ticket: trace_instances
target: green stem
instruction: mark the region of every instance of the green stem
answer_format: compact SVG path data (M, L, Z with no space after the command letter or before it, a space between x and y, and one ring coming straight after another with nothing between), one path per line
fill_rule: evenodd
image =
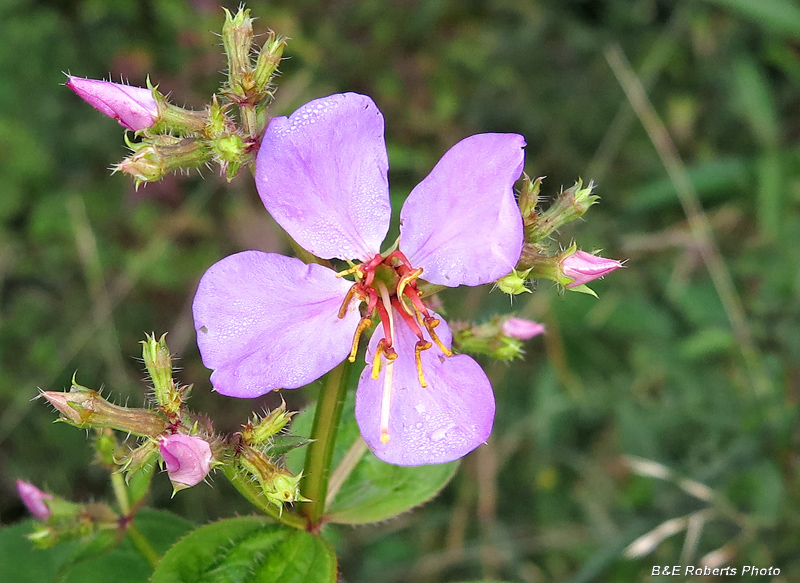
M306 520L299 516L287 511L285 512L268 501L259 490L256 484L233 467L229 465L224 465L222 469L225 476L240 493L252 504L262 511L281 523L303 530L306 530Z
M256 107L254 104L246 103L239 104L241 122L247 136L255 140L259 138L260 130L258 126L258 117L256 111Z
M312 501L302 504L300 510L307 518L312 529L318 524L324 512L333 453L347 388L351 364L345 361L329 373L318 398L313 425L310 437L312 440L307 450L304 468L303 495Z
M111 481L114 494L121 513L124 517L130 515L131 509L127 485L126 485L124 476L120 473L113 472L115 473L111 473Z
M154 570L160 560L160 556L141 532L135 524L131 521L128 525L126 533L129 538L137 550Z

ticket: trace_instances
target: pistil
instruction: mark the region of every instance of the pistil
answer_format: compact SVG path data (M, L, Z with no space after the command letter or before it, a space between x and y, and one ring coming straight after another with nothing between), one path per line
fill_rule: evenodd
M388 361L384 371L384 381L381 407L380 426L380 441L385 444L390 440L389 429L389 420L391 401L392 386L393 380L393 361Z

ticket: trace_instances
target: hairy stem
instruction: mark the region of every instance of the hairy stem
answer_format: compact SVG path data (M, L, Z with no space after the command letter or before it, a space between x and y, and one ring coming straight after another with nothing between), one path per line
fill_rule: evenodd
M327 491L334 448L346 393L351 363L345 361L330 372L322 389L316 407L315 416L310 436L312 440L307 449L302 490L303 495L312 501L301 504L301 511L308 519L311 530L315 529L324 513Z

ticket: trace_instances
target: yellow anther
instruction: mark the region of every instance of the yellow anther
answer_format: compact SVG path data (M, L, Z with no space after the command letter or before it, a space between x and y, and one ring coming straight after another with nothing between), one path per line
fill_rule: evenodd
M426 388L428 383L425 381L421 359L421 352L428 349L432 347L432 343L425 341L418 341L415 346L415 359L417 368L418 376L421 387Z
M418 268L408 273L399 279L396 289L396 296L404 310L409 315L413 316L413 313L406 303L402 293L409 283L419 277L423 272L423 268Z
M387 443L390 441L390 437L388 433L388 430L384 430L382 429L381 431L380 440L383 444Z
M340 278L344 277L348 275L355 274L358 279L363 279L364 275L361 269L361 264L352 267L346 270L336 273L336 277Z
M431 319L429 320L425 320L425 325L431 337L434 342L447 357L452 356L452 351L446 347L444 345L438 337L438 335L434 332L434 328L438 326L440 322L438 319Z
M377 380L379 378L381 363L381 346L380 343L378 349L373 358L371 377L373 380Z
M353 340L351 351L348 357L348 361L352 363L355 362L358 349L359 341L363 331L367 328L372 325L372 320L368 317L363 317L360 321L357 327Z
M337 316L341 319L346 315L349 305L354 296L357 292L356 288L356 284L353 284L348 290L344 299L341 305Z
M392 363L397 357L396 351L392 347L387 347L385 339L381 339L378 344L373 360L371 377L373 380L377 380L379 376L382 356L386 358L388 364Z

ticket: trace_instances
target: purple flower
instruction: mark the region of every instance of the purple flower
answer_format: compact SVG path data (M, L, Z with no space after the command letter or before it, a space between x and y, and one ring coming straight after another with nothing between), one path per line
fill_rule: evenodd
M158 107L150 89L143 88L110 82L69 76L66 86L72 90L80 97L90 105L107 116L117 120L123 126L132 131L137 131L149 128L154 124L158 117Z
M51 515L50 509L45 501L53 498L52 495L40 490L32 484L21 480L17 480L16 485L18 493L22 501L29 511L32 514L38 519L45 522Z
M451 334L446 322L422 303L416 279L451 287L489 283L510 272L519 258L523 241L522 222L512 187L522 172L525 140L517 134L480 134L464 139L450 149L428 175L409 195L401 212L399 250L381 256L379 248L389 228L391 210L387 176L388 167L383 118L371 98L349 92L309 102L289 117L273 118L264 136L256 164L256 184L265 207L298 244L320 258L361 261L351 270L355 283L322 266L268 253L246 250L212 265L201 280L193 306L199 348L215 389L228 396L255 397L278 388L298 388L313 381L347 358L354 362L361 333L377 319L380 324L373 333L356 396L356 418L365 441L381 460L400 465L440 463L460 458L486 440L492 428L495 406L490 381L472 358L450 352Z
M183 434L173 434L159 438L159 447L161 455L165 463L170 480L175 484L185 487L194 486L203 480L210 470L210 463L212 459L212 454L210 446L206 441L200 438Z
M565 286L567 287L577 287L604 276L623 266L620 261L605 258L578 250L564 259L561 264L561 269L564 275L573 281Z
M502 331L505 336L522 340L528 340L545 332L545 328L542 324L532 321L515 317L510 317L502 323Z

